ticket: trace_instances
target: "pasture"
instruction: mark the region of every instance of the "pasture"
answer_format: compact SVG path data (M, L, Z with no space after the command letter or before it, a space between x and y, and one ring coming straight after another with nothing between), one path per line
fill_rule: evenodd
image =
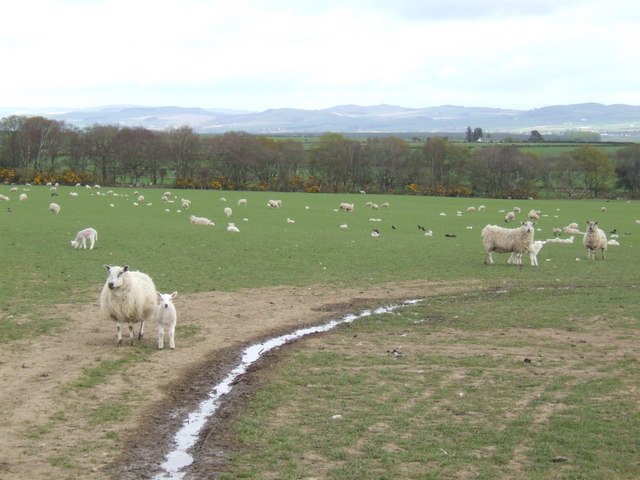
M637 418L637 408L628 398L637 379L637 351L626 342L638 329L637 283L640 209L637 202L466 199L404 196L172 190L174 203L161 203L162 189L136 189L146 200L135 205L134 189L58 187L55 198L46 186L31 187L24 203L4 185L0 191L12 199L0 205L2 281L0 292L0 343L15 352L47 335L60 335L72 326L70 316L51 313L51 305L95 305L106 274L103 264L128 265L151 275L160 291L195 295L283 287L323 291L321 286L360 292L373 303L385 302L384 285L397 284L393 299L404 284L425 280L457 290L452 294L441 294L396 316L365 321L290 348L281 365L265 374L264 389L252 401L248 416L235 426L240 447L255 452L233 458L239 477L260 478L263 471L291 472L280 478L298 478L313 465L310 455L330 461L320 478L385 478L383 470L393 464L396 478L448 478L423 473L424 464L458 478L465 471L480 472L487 478L499 478L500 465L511 465L511 479L518 476L516 442L527 442L527 429L539 423L555 428L543 412L525 416L522 410L496 410L462 422L487 403L508 401L494 385L517 391L522 382L532 385L526 406L551 397L565 382L576 384L573 415L597 417L619 389L623 390L619 415ZM522 211L515 220L525 220L529 209L542 210L535 239L553 238L552 229L577 221L582 231L587 220L598 220L602 229L619 233L620 246L610 246L605 260L590 261L578 235L573 244L547 243L538 256L539 267L507 265L508 254L494 254L495 266L484 265L480 231L488 223L504 225L504 213L518 206ZM420 435L408 427L410 417L435 423L439 410L429 418L411 402L422 394L410 386L418 377L423 392L432 387L443 409L455 413L448 432L442 424L437 451L424 458L408 447ZM141 362L154 363L153 336L133 349L100 346L92 362L101 369L97 385ZM333 410L344 417L349 398L372 418L385 418L369 428L407 429L406 441L390 442L388 436L361 436L362 416L348 418L342 430L325 420ZM372 406L381 386L391 391L400 389L414 409L405 420L395 418L388 405ZM69 478L82 478L84 464L101 465L92 452L81 454L93 460L80 460L68 452L47 460ZM121 420L106 416L97 422L105 431L120 430L101 438L101 448L121 449L128 431ZM307 433L321 431L324 440L304 461L293 458L290 442L281 442L282 429L300 440L298 445L310 445ZM51 414L46 427L72 425L71 412L94 411L84 400L70 405L67 398L64 408ZM177 347L204 342L206 327L178 323ZM585 337L590 348L581 362L574 359L572 342L557 343L543 336L548 331L570 333L576 346ZM514 416L506 443L498 444L499 428L482 440L469 438L499 421L503 414ZM76 250L69 243L85 227L94 227L100 236L94 250ZM540 459L555 455L570 463L577 455L543 448L554 439L541 430L535 444ZM525 353L537 368L524 371L510 356L517 345L531 347ZM139 416L146 395L129 395L124 401L129 419ZM76 392L96 388L84 370L83 379L72 379L60 387ZM606 428L631 428L638 439L638 426L635 422L590 423L600 436ZM469 395L462 383L443 379L458 375L467 380L472 374L475 394L453 401L448 393ZM598 478L632 478L627 460L606 468L613 473ZM319 410L308 426L296 428L296 422L314 410L314 402L343 407ZM579 408L597 382L604 403L589 402L587 411ZM621 340L625 355L605 363L601 356L616 350L615 338ZM47 434L26 423L22 435L37 442ZM216 226L191 225L191 214L212 219ZM602 373L623 371L620 382L606 383ZM545 478L547 460L531 461L524 462L539 466L538 478ZM471 454L450 456L459 440ZM409 344L400 356L389 354L392 345ZM354 212L337 212L340 202L354 203ZM58 216L47 211L51 200L62 206ZM283 200L281 209L267 208L268 199ZM569 468L564 478L590 478ZM562 375L551 381L552 371L543 369L552 363ZM553 417L560 427L570 431L567 418ZM180 198L191 199L191 207L181 213ZM374 210L364 205L368 201L391 206ZM426 365L438 365L434 376L424 374ZM418 449L425 447L434 437L419 438ZM240 233L227 232L227 222L234 222ZM97 316L83 319L91 326L99 323ZM359 376L370 366L376 376ZM227 206L234 210L227 220L222 211ZM571 451L581 450L578 434ZM374 227L382 233L377 239L369 235ZM247 206L236 205L239 198L247 198ZM594 454L593 466L604 456ZM427 237L419 226L434 233ZM465 297L470 290L484 292Z

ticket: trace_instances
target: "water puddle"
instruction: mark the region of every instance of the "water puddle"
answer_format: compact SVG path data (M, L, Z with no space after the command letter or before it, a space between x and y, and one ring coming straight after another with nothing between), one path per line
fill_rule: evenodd
M263 342L249 346L244 350L240 363L218 384L213 387L209 393L207 398L201 402L196 410L190 413L174 436L173 443L173 448L167 455L161 466L162 472L155 476L153 480L181 480L186 474L185 469L192 464L194 459L187 451L197 443L201 431L209 419L213 417L221 403L221 398L230 392L234 383L242 375L247 372L248 368L264 354L275 348L310 334L326 332L342 324L350 323L358 319L372 315L389 313L401 307L418 303L421 300L409 300L399 304L390 305L371 310L364 310L358 315L350 314L338 320L332 320L322 325L303 328L298 329L291 333L272 338Z

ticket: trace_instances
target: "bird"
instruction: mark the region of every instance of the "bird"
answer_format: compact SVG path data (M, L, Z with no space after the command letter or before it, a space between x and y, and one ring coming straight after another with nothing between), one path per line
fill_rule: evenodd
M397 229L396 227L392 225L392 229L394 230L398 230Z
M418 228L423 231L426 231L425 227L420 225L418 225Z

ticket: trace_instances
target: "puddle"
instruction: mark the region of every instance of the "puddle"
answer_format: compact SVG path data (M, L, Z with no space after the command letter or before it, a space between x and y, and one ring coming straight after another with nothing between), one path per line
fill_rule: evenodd
M421 300L409 300L399 304L395 304L371 310L365 310L357 315L353 314L347 315L340 319L330 321L321 325L297 329L292 333L282 335L248 347L244 350L239 364L218 384L213 387L206 398L198 405L197 409L190 413L174 436L173 441L173 448L167 455L161 466L162 472L155 476L153 480L181 480L186 474L185 469L195 461L188 450L197 443L201 431L205 425L213 416L221 404L223 396L231 392L233 385L240 376L247 372L248 368L264 354L273 349L310 334L326 332L342 324L350 323L358 319L372 315L389 313L401 307L418 303Z

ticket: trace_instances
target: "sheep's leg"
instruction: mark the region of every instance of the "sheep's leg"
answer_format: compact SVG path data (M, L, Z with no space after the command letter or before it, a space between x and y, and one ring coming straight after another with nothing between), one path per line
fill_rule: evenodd
M134 339L135 337L134 332L134 328L132 323L130 323L128 324L130 336L130 345L133 346L134 344Z
M157 341L158 349L163 349L164 343L164 330L162 325L158 325L157 330Z
M175 349L175 344L174 340L175 332L175 325L171 325L169 329L169 343L170 349Z
M121 326L120 322L116 322L117 330L117 345L115 346L119 347L122 345L122 341Z
M138 339L141 340L143 339L144 329L144 327L146 320L143 319L141 322L140 330L139 332Z

